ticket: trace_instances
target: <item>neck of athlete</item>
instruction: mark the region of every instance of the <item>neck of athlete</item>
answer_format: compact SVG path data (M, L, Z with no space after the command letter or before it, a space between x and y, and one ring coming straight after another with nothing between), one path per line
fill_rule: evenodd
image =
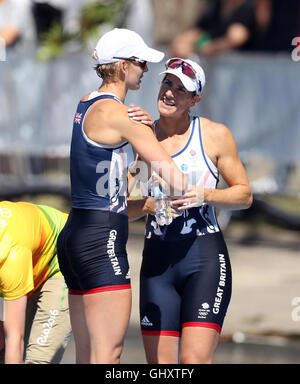
M182 136L186 134L188 132L190 125L190 116L188 113L181 115L179 118L175 118L160 116L160 118L157 122L156 127L156 135L158 139L162 140L166 139L170 137L178 136Z
M111 93L115 95L123 102L125 101L125 99L128 89L124 83L120 82L111 82L106 84L104 83L102 84L98 90L100 92Z

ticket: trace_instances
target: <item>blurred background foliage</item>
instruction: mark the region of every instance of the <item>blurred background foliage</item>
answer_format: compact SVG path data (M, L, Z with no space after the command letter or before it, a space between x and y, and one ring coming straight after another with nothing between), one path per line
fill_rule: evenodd
M122 27L122 21L127 10L127 0L93 0L83 6L79 22L79 30L71 33L65 30L61 24L54 24L48 32L44 34L41 44L37 52L37 58L42 61L46 61L59 56L65 53L67 47L74 46L82 48L89 46L90 42L96 39L98 39L101 33L101 27L105 26L114 27Z

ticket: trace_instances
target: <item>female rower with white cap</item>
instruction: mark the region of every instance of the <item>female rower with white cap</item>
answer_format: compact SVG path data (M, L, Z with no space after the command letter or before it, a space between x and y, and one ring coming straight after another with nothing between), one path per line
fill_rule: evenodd
M172 206L178 210L171 224L162 226L156 222L153 198L148 198L144 204L144 212L148 213L142 263L140 275L140 321L147 361L151 363L208 363L212 361L231 296L231 267L226 245L215 215L215 207L235 209L244 209L250 206L252 198L247 176L238 154L234 138L227 127L202 117L190 117L190 109L200 101L205 82L204 70L195 61L172 57L167 63L158 97L159 120L155 124L155 134L160 143L172 157L178 166L188 177L190 185L187 192L183 197L173 201ZM216 190L220 173L229 186L224 189ZM132 211L131 216L140 213Z
M74 118L70 160L72 207L68 220L58 239L58 252L59 264L69 290L70 317L76 346L76 363L119 363L125 334L128 326L131 307L131 292L129 268L126 251L126 244L128 235L127 194L127 170L131 162L135 161L135 150L149 164L154 161L153 169L161 174L171 174L165 170L172 167L174 179L166 176L165 180L178 194L186 189L187 181L165 150L161 147L149 126L136 122L128 116L128 106L123 105L127 91L139 89L143 74L148 71L147 62L160 62L165 54L147 46L141 37L133 31L116 28L103 35L98 42L93 57L97 60L96 71L103 81L99 89L83 97L80 101ZM152 120L146 113L143 119L151 126Z

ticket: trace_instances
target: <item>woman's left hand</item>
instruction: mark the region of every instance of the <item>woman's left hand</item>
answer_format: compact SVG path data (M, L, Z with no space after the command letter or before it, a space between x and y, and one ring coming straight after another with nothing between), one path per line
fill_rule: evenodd
M130 107L128 110L128 116L134 120L142 123L148 126L152 129L154 129L154 123L152 118L150 114L149 114L143 109L134 105L130 105Z
M182 197L178 198L172 200L171 204L172 206L180 211L191 208L200 206L203 204L204 200L204 187L202 186L198 186L189 184L185 193Z

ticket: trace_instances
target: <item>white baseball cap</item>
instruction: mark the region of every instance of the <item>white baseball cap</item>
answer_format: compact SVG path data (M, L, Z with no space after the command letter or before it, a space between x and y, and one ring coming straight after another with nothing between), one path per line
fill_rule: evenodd
M175 58L170 58L166 63L166 70L159 74L172 74L178 77L181 81L186 89L191 92L195 91L197 95L200 95L205 85L206 80L205 79L205 75L204 71L201 66L197 63L189 59Z
M106 64L120 61L120 58L130 58L134 57L140 60L152 62L156 63L161 61L164 56L163 52L148 47L140 35L133 31L126 29L113 28L114 29L104 34L99 40L96 46L93 57L96 59L99 64Z

